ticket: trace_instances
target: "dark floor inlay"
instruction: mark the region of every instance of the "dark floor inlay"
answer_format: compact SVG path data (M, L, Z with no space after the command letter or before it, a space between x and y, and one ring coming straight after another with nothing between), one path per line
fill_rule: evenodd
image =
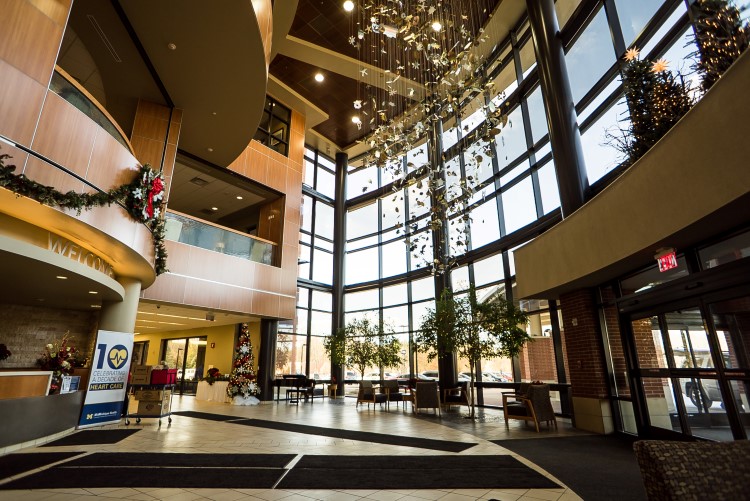
M461 452L478 444L468 443L394 435L329 428L256 419L238 419L234 416L222 416L229 419L219 419L220 415L192 412L186 413L178 412L173 414L205 419L225 421L232 420L232 424L236 424L313 435L385 444L450 452Z

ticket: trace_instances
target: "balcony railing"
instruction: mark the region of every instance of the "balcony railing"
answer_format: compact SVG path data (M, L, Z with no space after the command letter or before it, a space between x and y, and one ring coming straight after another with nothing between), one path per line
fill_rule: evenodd
M182 214L176 211L168 210L166 214L165 227L165 239L237 257L268 265L273 265L276 244L272 242Z
M133 154L133 150L126 136L115 121L109 114L103 106L69 75L59 67L56 67L49 86L50 90L57 94L81 111L118 141L129 151Z

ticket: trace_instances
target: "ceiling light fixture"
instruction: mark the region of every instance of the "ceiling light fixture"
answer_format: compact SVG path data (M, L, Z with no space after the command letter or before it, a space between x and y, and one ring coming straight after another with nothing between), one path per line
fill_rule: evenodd
M89 291L89 294L98 294L98 291Z
M69 277L65 276L59 275L55 277L58 279L65 280Z
M239 195L235 197L237 198L235 199L239 200L243 200L243 196Z
M170 43L167 45L168 49L175 51L177 47L175 43Z
M355 115L356 116L352 116L351 121L355 124L361 123L361 120L359 116Z
M323 82L325 78L323 74L319 72L317 73L316 73L314 77L317 82Z
M217 211L219 210L218 207L211 207L212 212L213 211Z
M433 22L431 26L434 31L437 32L441 31L442 28L442 24L438 21L437 20Z
M212 152L215 150L211 147L209 147L208 146L207 151Z
M91 307L92 308L96 309L100 309L101 307L101 305L96 304L92 304Z
M343 7L345 11L349 12L353 11L354 7L354 2L351 0L347 0L343 3Z

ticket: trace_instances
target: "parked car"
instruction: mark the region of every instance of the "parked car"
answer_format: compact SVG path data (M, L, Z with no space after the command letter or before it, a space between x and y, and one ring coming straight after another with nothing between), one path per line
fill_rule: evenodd
M437 370L431 371L433 370L428 370L430 371L422 371L421 376L426 380L435 380L435 381L439 379L439 374Z
M364 378L366 380L381 380L381 376L380 372L372 372L367 374L366 374ZM386 379L397 379L398 376L396 374L388 372L384 372L383 374L383 378Z
M715 401L720 401L722 410L724 407L724 403L719 386L718 380L705 378L701 379L694 378L684 379L684 392L696 408L700 409L704 409L703 402L706 408L710 408ZM735 384L732 388L734 393L735 402L739 405L742 405L738 388Z

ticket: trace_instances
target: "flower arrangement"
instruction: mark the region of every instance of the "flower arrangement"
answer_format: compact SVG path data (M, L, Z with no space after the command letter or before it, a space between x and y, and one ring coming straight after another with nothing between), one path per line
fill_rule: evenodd
M0 361L6 360L8 358L12 355L12 352L8 349L6 345L2 343L0 343Z
M74 368L77 354L77 350L71 343L73 339L67 331L61 340L56 340L46 345L37 363L43 370L53 371L52 383L50 389L50 393L53 393L59 389L61 385L63 375L72 375Z
M207 382L209 385L213 385L214 382L219 381L229 381L229 375L222 374L218 368L212 368L208 370L208 373L202 380Z

